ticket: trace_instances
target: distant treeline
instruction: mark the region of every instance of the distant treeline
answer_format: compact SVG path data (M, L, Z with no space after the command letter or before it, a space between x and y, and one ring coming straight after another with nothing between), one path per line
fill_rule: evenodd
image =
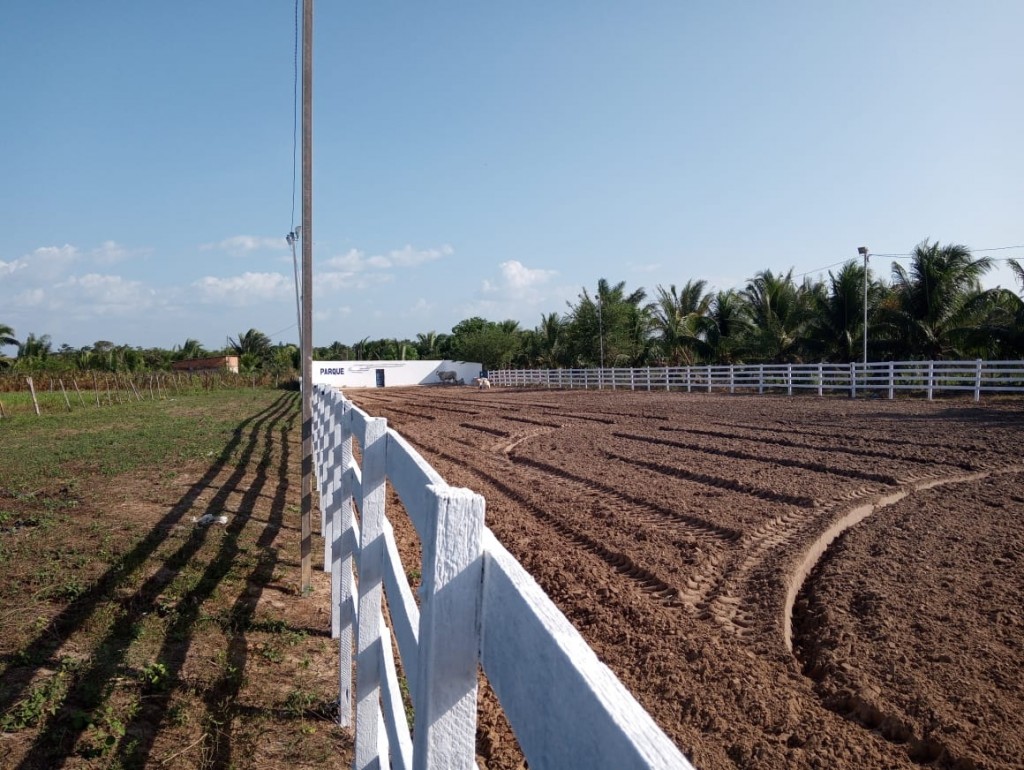
M894 261L888 282L869 270L853 259L823 280L795 280L792 273L758 272L741 290L709 291L705 280L689 280L679 288L658 286L652 298L642 287L629 292L623 282L613 284L601 278L593 294L585 287L564 313L546 312L534 329L522 329L516 320L493 321L478 317L462 320L447 334L428 331L411 339L365 339L350 345L337 342L313 350L318 360L446 359L478 361L488 368L571 368L701 364L833 362L859 361L863 349L866 282L868 354L871 360L953 359L1014 359L1024 357L1024 298L1006 287L982 291L980 278L994 266L991 257L974 257L966 246L923 242L914 249L906 266ZM290 373L298 370L300 353L294 344L274 344L256 328L229 340L222 351L208 351L191 338L172 350L132 348L102 341L76 350L65 345L54 352L49 337L30 334L20 343L11 328L0 324L0 346L17 345L17 356L0 361L0 366L26 371L100 370L114 372L166 370L173 361L219 354L239 355L241 372ZM1008 261L1024 293L1024 270L1017 261Z

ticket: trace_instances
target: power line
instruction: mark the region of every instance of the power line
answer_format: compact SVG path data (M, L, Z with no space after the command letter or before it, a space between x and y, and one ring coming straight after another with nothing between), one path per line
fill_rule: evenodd
M857 259L854 257L850 257L840 261L821 267L808 270L792 277L796 278L802 278L809 275L816 274L847 263ZM1015 245L975 249L970 249L970 253L1001 251L1019 249L1024 249L1024 245ZM871 253L870 256L874 257L898 259L908 259L913 257L914 253ZM1011 262L1013 258L998 258L997 261Z

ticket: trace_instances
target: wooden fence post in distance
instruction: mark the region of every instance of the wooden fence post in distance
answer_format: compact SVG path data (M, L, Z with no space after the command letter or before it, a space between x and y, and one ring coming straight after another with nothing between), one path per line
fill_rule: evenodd
M32 399L36 415L40 417L40 410L36 396L34 385L32 377L26 377L27 383L30 389Z

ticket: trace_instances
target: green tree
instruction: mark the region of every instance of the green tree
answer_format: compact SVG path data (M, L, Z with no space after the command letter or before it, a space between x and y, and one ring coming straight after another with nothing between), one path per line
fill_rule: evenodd
M720 364L742 363L742 346L750 328L750 321L746 306L740 294L734 290L718 291L712 301L707 320L707 329L705 336L708 345L710 362Z
M14 336L15 330L11 327L4 324L0 324L0 350L5 347L10 346L18 347L20 343ZM7 368L13 363L12 359L0 353L0 369Z
M478 317L462 320L452 329L451 340L451 357L457 360L479 362L487 369L507 367L518 355L521 343L521 333L518 328L518 322L509 320L497 323Z
M15 332L14 328L4 324L0 324L0 348L8 346L18 346L19 344L18 340L13 336Z
M576 304L569 303L566 325L566 333L569 360L573 366L628 366L647 357L651 351L650 342L653 306L645 303L646 293L643 287L627 294L624 281L612 285L603 278L598 281L597 292L592 296L584 286Z
M184 343L173 351L173 360L187 360L203 358L207 356L208 352L198 340L191 338L187 338Z
M711 351L707 339L709 315L714 296L705 290L706 280L690 280L678 292L674 283L667 291L659 285L653 312L653 326L658 335L663 360L672 365L690 365L707 358Z
M897 263L893 263L892 293L881 314L893 355L899 357L920 357L928 359L956 358L970 355L971 329L983 323L992 310L995 293L981 291L980 278L993 266L989 257L974 258L967 247L959 244L942 245L926 240L916 246L908 269Z
M804 332L803 346L810 358L840 362L848 362L861 359L863 350L864 316L864 267L854 259L843 265L837 274L830 272L827 282L814 284L810 289L811 314ZM871 318L888 292L883 282L872 279L869 269L868 279L869 343Z
M271 342L267 335L253 328L235 338L227 337L228 348L234 353L238 355L249 354L253 354L261 356L269 351L271 347Z
M763 270L750 279L741 294L746 304L751 326L748 332L745 346L747 354L753 359L783 363L798 361L805 324L809 317L809 298L811 294L811 285L806 283L799 287L792 280L792 268L788 273L778 275L769 270Z

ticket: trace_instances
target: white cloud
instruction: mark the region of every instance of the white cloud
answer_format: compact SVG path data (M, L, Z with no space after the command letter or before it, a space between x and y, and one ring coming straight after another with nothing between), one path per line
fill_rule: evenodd
M528 268L515 259L499 264L506 287L514 291L520 291L544 284L553 276L557 275L557 271L538 268Z
M254 305L269 301L277 301L294 296L294 282L292 278L279 273L262 273L246 272L240 275L222 278L206 276L191 284L198 292L200 301L206 303L216 303L239 307Z
M27 267L28 263L26 259L16 259L9 262L0 260L0 275L7 274L9 275L14 273Z
M134 313L152 307L156 293L139 282L125 279L120 276L91 273L77 277L73 276L56 287L66 304L80 310L87 308L90 314L105 315L110 314L121 315Z
M89 252L89 256L98 263L106 265L117 263L136 256L140 256L149 253L152 249L128 249L112 240L106 240L98 247L93 249Z
M352 249L343 254L332 257L325 261L326 266L344 271L359 272L373 269L384 270L395 267L413 267L448 256L454 253L454 249L447 244L437 248L425 249L415 249L410 245L381 254L367 256L365 252L357 249Z
M202 250L218 250L223 251L233 256L243 256L254 251L283 249L288 245L284 237L269 237L245 235L237 235L229 237L217 242L202 244L198 247Z
M15 306L26 307L35 307L43 304L45 297L44 291L40 288L24 290L14 298L14 302Z
M401 249L392 251L382 259L387 259L391 265L404 267L409 266L414 266L439 259L445 256L449 256L454 253L454 249L447 244L435 249L415 250L410 244Z

